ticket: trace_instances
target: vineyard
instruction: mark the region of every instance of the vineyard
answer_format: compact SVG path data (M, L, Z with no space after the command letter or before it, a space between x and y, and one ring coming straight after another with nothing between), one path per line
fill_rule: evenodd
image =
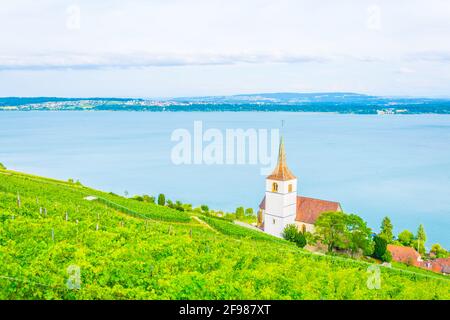
M0 169L0 299L446 299L450 299L450 279L428 272L415 273L408 270L381 267L380 286L375 288L367 284L372 274L369 263L343 258L312 254L286 241L215 218L200 215L194 218L194 213L182 212L151 203L146 203L91 189L78 184L33 176ZM97 198L88 202L86 196Z

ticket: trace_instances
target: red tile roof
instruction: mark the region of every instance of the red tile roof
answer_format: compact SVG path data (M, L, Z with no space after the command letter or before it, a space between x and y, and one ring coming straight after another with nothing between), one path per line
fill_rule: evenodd
M432 260L426 261L423 263L423 267L430 269L433 271L438 272L445 273L449 273L450 269L450 258L438 258Z
M309 197L297 196L297 200L296 221L303 222L310 224L314 224L320 215L325 212L334 211L341 211L341 207L339 203L325 200L310 198ZM265 196L260 204L260 209L265 209Z
M314 224L320 215L325 212L336 211L341 211L341 207L339 203L325 200L310 198L301 196L297 196L297 211L296 220L299 221L311 224Z
M415 266L419 266L420 264L419 260L421 256L420 255L414 248L388 244L387 248L390 252L394 261L410 264L414 265Z

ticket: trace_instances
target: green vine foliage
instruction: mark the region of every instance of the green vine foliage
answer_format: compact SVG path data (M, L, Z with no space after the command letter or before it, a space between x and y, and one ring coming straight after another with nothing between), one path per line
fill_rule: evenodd
M7 171L0 169L0 299L450 299L450 283L447 278L428 272L415 273L409 269L381 268L382 288L376 291L367 287L369 263L337 257L316 255L299 248L293 243L241 227L225 220L200 216L204 223L192 217L190 212L182 212L148 202L142 202L87 188L81 185ZM95 196L98 200L86 201L85 196ZM73 275L69 270L79 271Z

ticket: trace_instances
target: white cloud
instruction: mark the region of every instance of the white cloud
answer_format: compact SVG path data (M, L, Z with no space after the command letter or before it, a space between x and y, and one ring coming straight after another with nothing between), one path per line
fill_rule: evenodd
M423 51L410 54L408 57L411 60L421 61L440 62L446 63L450 62L450 50L448 51Z
M403 67L399 69L398 68L397 73L402 74L408 75L409 74L413 74L417 71L415 70L407 67Z
M239 66L255 66L261 75L244 84L247 91L270 88L269 83L291 87L290 83L303 83L319 92L338 84L349 92L363 88L376 93L391 92L393 87L389 81L393 71L405 74L404 66L416 70L406 86L394 88L400 93L416 93L424 78L429 82L428 89L435 83L437 89L429 91L449 95L441 88L450 87L450 78L445 74L450 64L450 1L444 0L324 0L318 1L296 0L163 0L102 1L98 0L1 0L0 13L0 95L10 95L12 75L16 75L16 84L23 92L40 89L42 81L30 84L17 76L20 72L29 71L34 73L33 79L45 78L47 82L57 83L63 72L72 78L76 86L78 74L68 72L75 70L90 72L89 77L94 78L106 69L121 72L121 77L133 77L133 81L144 80L156 87L165 82L164 92L170 92L171 85L176 96L175 80L165 81L173 68L192 66L192 78L201 74L207 78L187 81L182 89L195 91L198 84L213 94L223 90L225 84L221 78L226 74L235 86L235 93L245 87L233 79L243 79L249 76ZM133 72L137 69L148 69L156 66L161 68L149 80L145 71ZM135 91L131 80L121 84L121 90ZM112 94L117 91L117 82L110 84ZM51 77L46 71L59 71ZM85 81L86 73L79 81ZM208 72L202 73L207 66Z
M92 54L86 53L82 54L62 53L32 55L20 56L0 56L0 70L41 70L64 69L86 69L117 68L121 69L128 68L133 68L152 67L157 66L162 67L185 66L220 65L229 65L241 63L255 64L274 63L298 63L321 62L328 61L325 57L312 56L297 54L267 53L250 53L245 53L228 54L212 53L200 54L182 53L157 53L101 54Z

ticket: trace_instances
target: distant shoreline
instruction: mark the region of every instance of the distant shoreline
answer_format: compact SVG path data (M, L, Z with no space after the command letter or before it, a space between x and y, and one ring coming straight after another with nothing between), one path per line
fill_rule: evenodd
M375 114L382 115L405 114L450 114L450 99L440 98L383 97L349 93L264 93L246 95L194 97L165 99L103 98L81 98L29 97L25 98L15 97L8 97L0 98L0 111L124 111L147 112L302 112L348 114Z

